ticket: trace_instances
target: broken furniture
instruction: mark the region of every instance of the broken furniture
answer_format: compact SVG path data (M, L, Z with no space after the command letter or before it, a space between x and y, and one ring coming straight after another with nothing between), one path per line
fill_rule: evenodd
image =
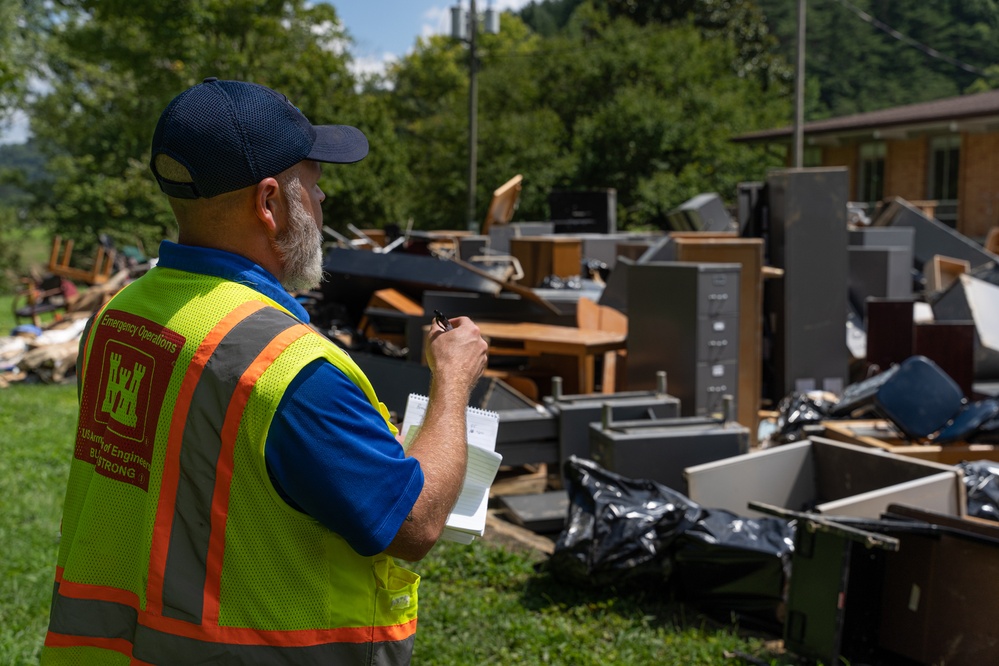
M966 515L966 493L959 470L953 467L814 436L805 440L688 468L684 471L689 498L702 506L721 508L737 513L746 513L748 504L754 501L798 511L804 510L824 514L876 518L892 503L904 503L955 516Z
M861 419L857 420L832 420L820 422L823 428L822 437L851 444L879 449L892 453L948 465L956 465L967 460L990 460L999 462L999 449L993 444L981 443L915 444L900 436L895 426L885 419Z
M522 285L531 288L541 287L546 279L552 276L564 279L581 276L582 268L582 242L579 238L568 236L551 236L514 237L510 239L510 254L517 259L523 271Z
M883 371L915 355L925 356L934 362L955 381L967 396L972 395L975 370L976 331L974 322L961 318L960 311L955 311L955 317L938 321L916 321L916 302L913 298L899 299L869 298L866 303L866 359L874 371ZM929 304L919 303L928 308Z
M685 468L744 454L749 450L749 433L746 427L729 420L699 417L649 418L639 420L613 421L613 408L608 404L604 409L601 422L589 424L590 457L606 469L630 478L653 480L684 494L687 490L684 474Z
M479 321L477 324L483 337L489 342L489 356L509 356L538 357L542 355L569 357L575 361L576 377L566 377L569 390L579 393L593 393L595 383L595 356L626 347L626 335L607 331L582 329L574 327L550 325L530 322L495 322Z
M556 533L564 528L569 503L568 494L565 490L558 490L539 493L533 493L517 495L510 494L498 496L498 504L505 510L505 514L513 523L539 534Z
M735 420L749 428L751 444L755 444L761 401L763 330L763 286L764 282L763 239L714 236L702 234L673 235L677 262L736 263L741 266L738 295L738 388L735 394Z
M577 302L576 317L576 324L579 329L600 330L621 334L627 336L628 328L627 316L608 306L600 305L587 297L581 296ZM625 373L626 349L613 350L603 353L601 370L602 376L600 384L602 393L611 394L620 388L626 385Z
M71 265L74 243L74 239L68 239L64 246L61 236L54 236L48 269L53 274L73 281L82 282L92 285L98 285L107 282L113 272L116 254L113 249L106 249L103 244L99 244L90 269L77 268Z
M657 371L667 372L670 393L679 399L682 416L710 416L722 412L724 396L729 395L738 401L739 352L740 266L735 264L673 262L636 263L620 259L616 271L627 265L627 309L629 326L627 340L627 387L631 390L653 389Z
M776 402L790 393L823 390L839 393L848 382L848 349L844 342L844 320L847 310L848 233L847 220L847 199L850 186L848 168L802 168L775 170L768 173L766 193L769 215L766 235L768 263L784 271L783 279L765 281L767 316L772 323L770 343L772 354L763 367L772 369L772 375L764 377L764 398Z
M679 417L680 406L678 398L666 394L665 373L661 373L657 389L650 391L617 392L612 394L588 394L566 395L561 392L561 378L554 382L552 396L546 396L543 400L545 407L556 416L558 425L559 468L563 469L570 457L591 458L591 444L590 425L601 421L609 408L611 421L636 421L643 418L653 420Z
M352 325L360 321L373 293L381 289L392 288L419 303L425 290L456 291L496 295L503 289L499 283L467 268L454 261L441 260L434 257L400 252L380 253L366 252L336 247L330 247L324 256L323 267L327 277L321 288L325 301L342 305Z
M887 370L891 365L899 363L913 355L914 298L891 299L887 298L870 297L866 299L864 317L866 328L866 361L880 371Z
M880 617L880 645L923 664L984 664L995 660L999 634L995 621L999 588L999 524L972 518L961 518L904 506L890 506L886 517L910 520L916 525L929 525L933 530L898 534L900 549L886 557Z
M871 525L876 521L850 522L842 517L794 511L763 503L752 503L753 509L789 520L797 520L786 595L783 634L785 648L800 656L826 664L847 663L882 663L874 658L879 656L877 623L879 619L881 584L885 555L900 551L899 539L895 531L885 534L873 531Z
M999 413L999 400L989 399L969 402L960 386L930 359L919 355L913 356L881 373L849 386L843 393L839 403L829 412L833 416L849 415L870 404L876 413L888 419L908 438L916 442L927 440L942 444L964 440L970 436L981 426Z
M15 323L23 319L30 319L34 326L41 327L41 314L51 314L58 320L67 310L72 299L77 296L78 292L74 284L67 279L57 275L51 275L41 279L29 278L23 278L22 282L25 286L14 296L12 307Z
M425 312L421 305L396 289L386 288L374 291L357 327L358 331L367 338L378 338L402 347L406 347L406 323L411 318L422 318Z
M855 311L862 314L868 298L907 299L913 296L913 255L914 229L902 227L862 227L848 231L848 300Z
M927 292L932 293L946 291L960 276L970 272L970 262L965 259L957 259L940 255L933 255L928 266L924 266L925 287Z
M497 436L496 451L503 456L504 465L516 466L542 463L553 465L558 463L558 420L549 411L531 406L525 405L521 407L498 410L500 418Z
M791 512L764 505L754 505L766 513L797 519L784 633L785 646L797 654L827 663L901 663L924 665L993 663L999 634L994 621L999 589L999 525L989 521L949 515L894 502L875 519L856 519Z
M505 225L509 224L517 207L522 187L523 175L517 174L494 191L492 197L485 221L482 226L481 233L487 236L494 225Z
M999 285L963 273L953 285L933 303L933 312L937 322L973 322L975 327L974 364L975 379L999 379Z
M667 213L667 220L671 230L683 232L687 231L700 232L727 232L736 230L737 223L728 212L721 198L716 192L698 194Z
M598 190L578 191L554 190L549 192L548 199L551 220L554 226L554 232L577 235L582 234L617 234L617 203L616 190L612 188Z
M969 238L928 215L900 197L896 197L871 221L874 226L910 227L915 229L914 256L916 267L925 271L935 255L941 255L959 260L967 260L973 269L989 262L999 261L999 257Z

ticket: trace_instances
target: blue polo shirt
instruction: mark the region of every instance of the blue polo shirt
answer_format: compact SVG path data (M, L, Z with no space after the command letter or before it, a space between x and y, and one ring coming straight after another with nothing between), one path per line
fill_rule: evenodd
M391 543L403 521L410 513L422 489L424 478L418 460L406 457L400 445L365 395L343 372L322 358L306 366L288 387L273 418L265 444L265 462L277 492L293 507L307 514L344 538L362 557L381 553ZM242 256L214 249L182 245L166 241L160 244L158 266L218 277L246 285L279 303L303 323L309 323L309 315L269 272Z

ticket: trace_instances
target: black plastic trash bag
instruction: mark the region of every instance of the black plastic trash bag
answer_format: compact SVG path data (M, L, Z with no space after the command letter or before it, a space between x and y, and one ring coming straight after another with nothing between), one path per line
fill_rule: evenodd
M804 430L805 426L819 423L827 418L833 404L819 395L794 392L783 398L778 405L777 430L776 440L783 444L796 442L804 438Z
M970 462L963 462L958 465L962 470L967 494L968 515L975 517L999 522L999 462L988 460L981 460Z
M554 576L567 583L588 587L644 581L650 578L654 581L665 582L669 576L670 563L668 549L673 539L695 523L703 514L702 509L688 498L658 482L624 477L603 468L592 461L571 456L564 465L569 501L567 522L555 545L548 565Z
M672 584L676 597L707 612L724 615L737 614L741 618L779 633L782 624L786 587L789 581L795 529L793 522L775 517L745 517L720 509L707 509L704 516L677 538L673 546L673 569Z

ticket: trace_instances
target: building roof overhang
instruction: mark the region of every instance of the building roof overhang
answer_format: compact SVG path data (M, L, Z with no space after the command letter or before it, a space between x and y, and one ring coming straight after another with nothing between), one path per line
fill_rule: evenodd
M804 123L803 134L807 145L837 145L853 141L909 139L928 134L943 134L999 132L999 89L987 92L944 99ZM794 127L788 127L752 132L735 137L733 141L743 143L790 143L794 137Z

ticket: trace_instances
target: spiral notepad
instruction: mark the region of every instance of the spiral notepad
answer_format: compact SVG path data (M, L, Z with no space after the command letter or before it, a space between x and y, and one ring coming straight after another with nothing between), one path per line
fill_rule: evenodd
M499 416L497 412L468 407L466 411L466 435L468 446L468 460L464 483L456 504L448 518L442 538L466 544L484 534L488 501L488 493L502 460L502 456L494 451L498 432ZM405 434L406 446L411 441L423 421L427 409L428 397L416 394L409 394L401 430Z

